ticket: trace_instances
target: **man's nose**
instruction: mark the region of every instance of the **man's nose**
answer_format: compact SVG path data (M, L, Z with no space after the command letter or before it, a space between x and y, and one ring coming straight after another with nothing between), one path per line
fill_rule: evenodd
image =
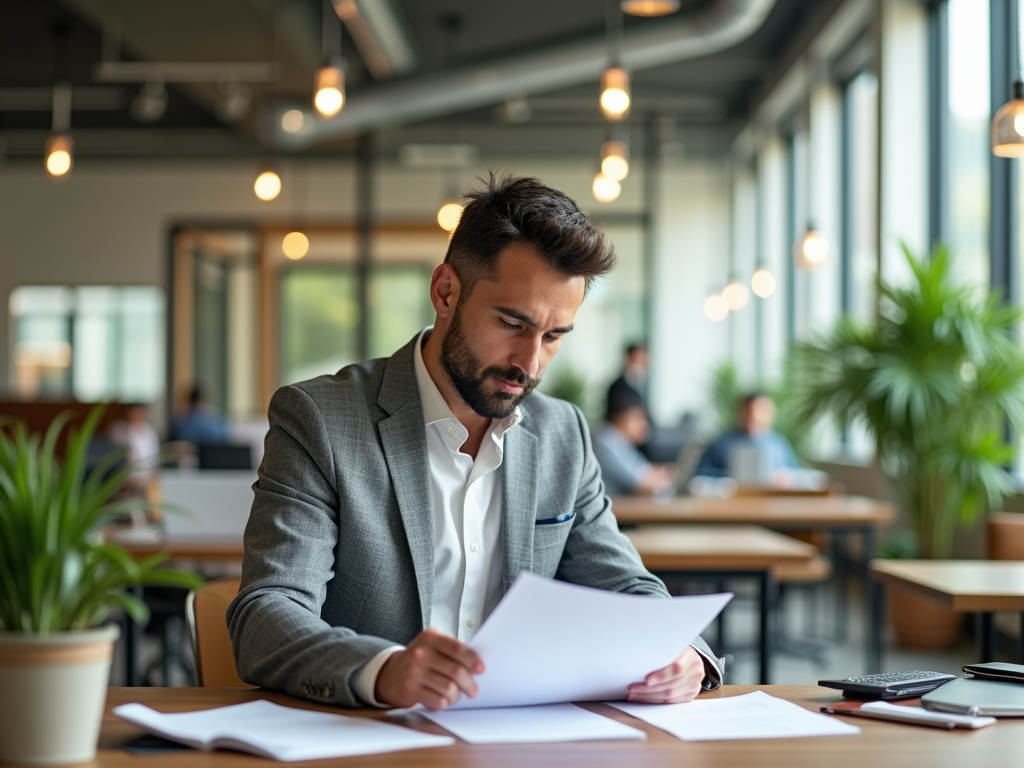
M532 377L538 376L541 366L541 358L542 341L540 335L532 335L519 339L510 361L512 365Z

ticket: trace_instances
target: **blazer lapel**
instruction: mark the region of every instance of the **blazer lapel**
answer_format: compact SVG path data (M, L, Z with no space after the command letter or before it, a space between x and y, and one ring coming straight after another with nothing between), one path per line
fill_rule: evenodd
M427 443L422 411L413 367L412 354L418 353L418 337L401 349L388 361L377 402L390 415L378 423L378 429L400 511L413 563L424 629L429 626L434 587L434 530Z
M504 434L504 453L502 465L502 530L504 561L503 586L506 593L521 572L532 570L533 540L537 501L537 437L520 425Z

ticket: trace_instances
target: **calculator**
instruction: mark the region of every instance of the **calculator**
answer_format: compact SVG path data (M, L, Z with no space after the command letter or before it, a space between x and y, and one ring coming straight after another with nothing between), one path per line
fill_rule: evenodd
M843 690L843 697L862 699L894 699L916 697L929 692L952 680L956 679L956 675L930 671L915 670L891 673L880 673L834 680L818 680L818 686Z

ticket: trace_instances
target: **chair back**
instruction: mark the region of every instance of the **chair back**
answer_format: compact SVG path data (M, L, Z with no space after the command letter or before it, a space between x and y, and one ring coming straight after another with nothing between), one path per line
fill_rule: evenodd
M252 687L241 681L237 674L232 647L226 623L225 614L230 603L238 593L241 579L236 576L214 580L189 593L186 602L186 617L191 636L195 666L197 685L205 687Z
M993 560L1024 560L1024 514L1014 512L1012 513L1001 512L991 514L988 519L988 559Z

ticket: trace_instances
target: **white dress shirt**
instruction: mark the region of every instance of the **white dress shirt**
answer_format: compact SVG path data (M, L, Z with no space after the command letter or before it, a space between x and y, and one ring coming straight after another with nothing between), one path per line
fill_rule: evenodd
M414 354L414 366L426 430L434 526L434 599L431 608L430 626L468 643L503 596L503 555L501 535L502 476L499 471L503 458L504 434L520 422L522 415L519 407L506 419L493 420L475 458L459 451L470 433L454 416L427 370L422 354L423 342L432 329L428 328L420 335L419 354ZM380 652L354 675L353 687L360 699L379 707L374 695L376 677L387 659L403 646L394 646Z

